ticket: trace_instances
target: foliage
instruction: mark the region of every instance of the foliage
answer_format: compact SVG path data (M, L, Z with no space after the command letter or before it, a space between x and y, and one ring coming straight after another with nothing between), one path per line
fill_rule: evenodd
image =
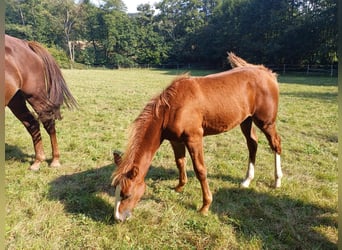
M96 5L90 0L77 1L67 0L30 0L26 1L16 0L8 0L6 8L6 32L18 37L37 40L45 44L53 44L64 49L72 62L77 62L95 65L114 65L119 57L125 57L126 65L172 63L210 64L222 68L225 63L226 51L234 51L249 60L272 64L330 64L336 62L337 40L337 1L323 0L305 1L291 0L160 0L155 5L145 4L138 6L137 13L126 13L126 8L121 0L105 0ZM77 41L87 42L87 49L74 48L72 44Z
M70 66L70 61L67 55L64 50L59 49L54 46L49 48L48 49L48 50L53 57L54 57L58 64L61 68L69 68Z
M6 249L337 249L337 175L338 171L337 104L337 79L332 77L309 77L280 75L280 103L277 124L283 146L282 161L284 174L282 187L276 190L272 188L274 169L274 160L265 137L258 130L259 140L255 178L249 189L240 189L239 185L246 173L248 154L245 141L239 127L221 135L205 137L205 161L208 167L208 180L214 199L208 216L204 217L197 212L202 202L200 185L193 171L188 153L187 170L189 181L182 194L173 190L179 178L170 143L164 142L154 158L146 178L147 189L143 198L134 211L132 219L124 223L117 223L113 221L114 199L110 178L115 167L112 155L113 150L124 151L127 142L129 127L149 100L167 86L172 79L183 72L175 70L134 70L130 69L110 70L63 70L66 80L81 108L76 111L62 110L63 120L56 122L62 167L57 169L49 168L47 163L43 163L39 172L32 172L27 170L35 156L30 137L22 124L6 109L5 129L6 185ZM48 157L50 153L49 139L46 133L42 132L44 146ZM202 75L209 72L193 71L191 75Z

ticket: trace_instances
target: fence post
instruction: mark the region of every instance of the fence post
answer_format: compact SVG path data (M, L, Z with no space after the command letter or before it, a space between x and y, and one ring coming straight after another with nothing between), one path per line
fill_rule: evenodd
M307 66L307 75L309 75L309 63Z
M287 73L286 72L286 64L283 64L283 74Z

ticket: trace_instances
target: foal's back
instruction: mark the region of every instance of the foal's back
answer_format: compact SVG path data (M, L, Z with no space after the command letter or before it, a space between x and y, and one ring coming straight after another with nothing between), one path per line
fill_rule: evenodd
M192 130L201 126L203 130L203 135L215 134L227 131L240 124L248 117L254 117L257 119L267 120L274 122L277 114L278 98L278 85L275 75L270 71L262 66L247 66L220 73L210 75L203 77L186 77L174 81L169 88L175 93L172 99L169 120L169 127L180 133L184 133L188 130Z

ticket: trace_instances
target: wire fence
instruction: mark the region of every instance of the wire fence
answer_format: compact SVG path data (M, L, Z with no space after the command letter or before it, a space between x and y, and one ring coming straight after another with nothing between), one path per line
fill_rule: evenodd
M264 65L267 67L280 74L294 74L307 75L328 76L333 77L337 76L338 72L338 64L325 65L311 64L303 65L283 64L278 65ZM208 64L186 64L174 63L172 64L137 64L133 66L129 66L128 68L135 68L148 69L152 68L161 69L174 69L187 71L188 70L221 70L225 67ZM122 68L127 68L126 66Z
M310 64L304 65L291 65L284 64L282 65L269 65L268 67L277 72L282 74L293 73L309 75L316 75L329 76L334 77L332 76L337 76L338 69L338 65L337 64L325 65L308 65Z

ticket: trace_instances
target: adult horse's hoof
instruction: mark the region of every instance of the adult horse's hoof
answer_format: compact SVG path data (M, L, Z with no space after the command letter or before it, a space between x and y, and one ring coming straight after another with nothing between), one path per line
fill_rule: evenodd
M183 191L184 187L184 185L178 185L175 187L175 191L179 193Z
M203 206L199 211L200 214L204 216L208 216L209 208L209 206Z

